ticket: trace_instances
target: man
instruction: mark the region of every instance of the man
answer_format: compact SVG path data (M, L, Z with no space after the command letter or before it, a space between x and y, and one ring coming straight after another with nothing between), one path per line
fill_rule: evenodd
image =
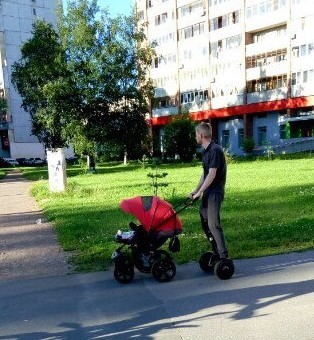
M200 212L202 227L207 237L212 242L214 255L219 255L220 258L228 258L228 251L225 244L224 234L220 222L220 209L224 198L224 194L226 179L227 168L224 153L221 147L212 141L212 129L210 124L202 122L196 128L196 140L198 144L202 146L203 150L202 155L203 172L196 189L188 196L194 200L202 196Z

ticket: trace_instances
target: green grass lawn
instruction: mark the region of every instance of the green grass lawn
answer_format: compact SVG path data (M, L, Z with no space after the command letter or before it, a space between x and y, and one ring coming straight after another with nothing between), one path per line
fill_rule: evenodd
M314 157L289 160L261 160L230 163L228 167L228 174L225 200L222 209L222 222L230 255L232 259L255 257L309 249L314 249ZM99 166L97 174L87 174L78 167L72 167L67 170L68 184L66 192L57 194L48 192L47 169L25 169L24 173L29 178L34 179L43 178L34 184L32 191L49 220L52 221L58 233L60 243L66 251L73 251L72 260L78 271L90 271L107 269L111 263L110 256L117 245L112 239L118 229L128 230L128 222L137 220L119 209L119 203L122 199L140 195L152 195L153 191L147 176L151 169L133 165ZM168 176L164 179L169 186L160 188L158 195L174 205L185 199L198 182L201 172L201 165L198 163L181 165L163 165L159 167L159 172L167 172ZM183 224L183 232L180 236L181 252L174 255L175 261L181 263L198 260L201 253L209 249L209 245L200 227L198 211L199 202L180 213Z
M5 171L2 169L0 169L0 179L4 178L5 174Z

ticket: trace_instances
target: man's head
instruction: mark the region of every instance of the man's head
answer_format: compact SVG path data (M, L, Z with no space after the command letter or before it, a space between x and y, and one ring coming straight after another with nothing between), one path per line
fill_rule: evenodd
M210 141L212 137L212 129L210 124L208 123L203 122L199 124L198 124L195 129L196 131L196 139L197 143L201 145L201 144L210 142Z

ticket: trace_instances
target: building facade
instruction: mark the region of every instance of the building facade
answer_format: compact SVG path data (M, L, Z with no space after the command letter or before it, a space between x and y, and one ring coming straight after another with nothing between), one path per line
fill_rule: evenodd
M147 23L146 33L149 41L155 43L157 55L152 65L150 75L155 85L155 94L151 108L150 117L154 134L158 135L160 147L162 149L163 128L177 113L188 113L192 119L199 121L210 121L213 127L214 138L232 154L243 154L243 138L254 138L256 149L270 146L277 152L289 152L295 147L300 151L314 148L314 34L314 8L311 0L140 0L136 0L136 9L140 23Z
M31 135L31 122L29 114L21 108L21 98L14 88L11 82L11 70L12 64L20 59L21 55L20 49L22 44L31 37L32 25L34 21L39 19L56 24L56 14L57 4L62 0L0 0L0 97L5 100L7 106L0 111L0 136L1 140L0 147L0 157L12 157L16 158L23 157L39 157L43 158L45 154L44 146L40 143L36 137Z

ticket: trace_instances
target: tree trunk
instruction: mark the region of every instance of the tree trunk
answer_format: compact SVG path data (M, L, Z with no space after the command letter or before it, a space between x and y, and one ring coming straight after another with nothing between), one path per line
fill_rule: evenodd
M88 168L90 172L95 172L96 168L95 170L95 157L93 155L89 154L87 157L87 162Z

